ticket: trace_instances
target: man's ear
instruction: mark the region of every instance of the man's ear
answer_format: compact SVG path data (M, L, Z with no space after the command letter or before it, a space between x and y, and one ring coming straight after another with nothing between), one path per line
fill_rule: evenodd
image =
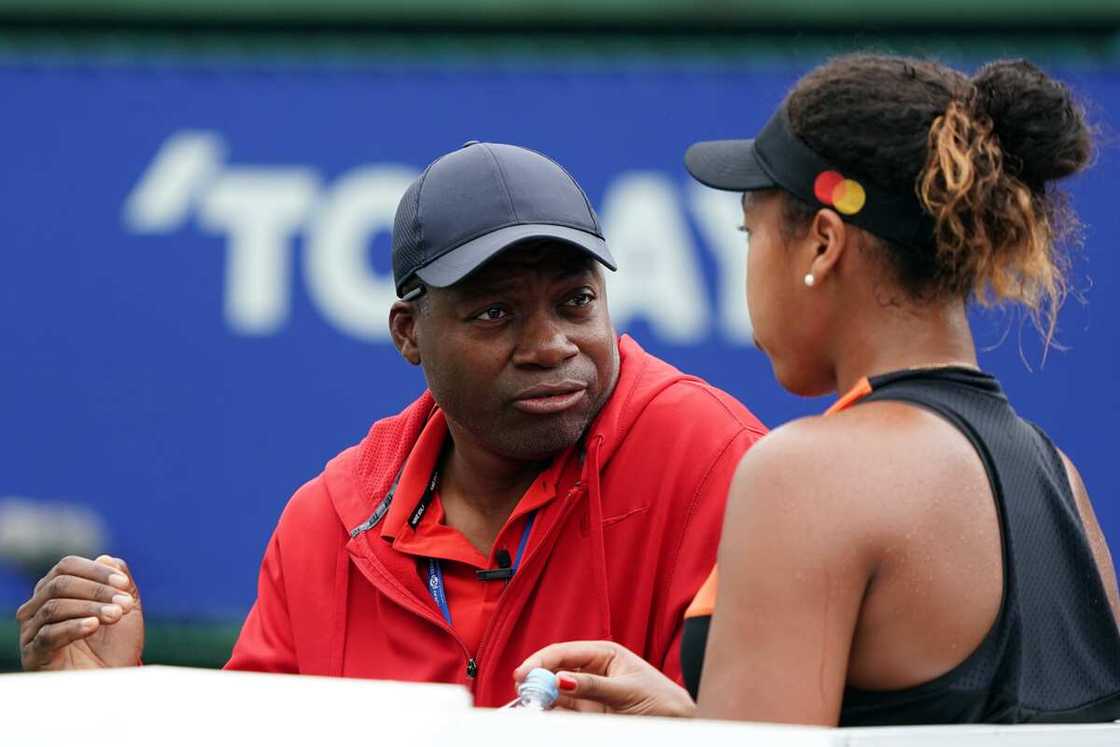
M835 211L826 208L817 211L812 220L806 236L807 245L806 249L810 256L806 257L805 272L813 275L817 286L831 274L844 253L851 229Z
M397 300L391 307L389 317L389 328L394 344L404 359L413 365L420 365L421 359L417 338L417 332L418 310L414 302Z

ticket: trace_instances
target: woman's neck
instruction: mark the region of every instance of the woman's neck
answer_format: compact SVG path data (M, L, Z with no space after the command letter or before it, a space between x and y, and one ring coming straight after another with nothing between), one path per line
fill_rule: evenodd
M842 395L853 387L864 377L903 369L948 366L978 367L975 348L967 318L965 303L959 303L901 308L894 306L877 308L856 323L845 325L843 332L835 341L834 367L837 392Z

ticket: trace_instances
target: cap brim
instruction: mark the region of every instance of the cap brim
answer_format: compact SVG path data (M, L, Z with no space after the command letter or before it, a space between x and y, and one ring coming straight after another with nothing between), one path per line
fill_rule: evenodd
M702 184L717 189L731 191L748 191L773 188L779 186L766 172L759 161L754 148L755 139L742 140L725 140L701 142L689 147L685 155L685 165L690 174Z
M451 286L465 278L498 254L517 243L532 239L553 239L581 250L613 271L617 266L603 239L585 231L551 224L520 224L502 228L474 239L460 246L418 270L416 274L427 285L439 288Z

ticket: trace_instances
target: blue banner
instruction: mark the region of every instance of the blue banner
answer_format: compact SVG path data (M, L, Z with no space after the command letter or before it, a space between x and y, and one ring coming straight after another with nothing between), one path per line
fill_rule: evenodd
M424 388L420 372L401 361L388 339L385 314L394 296L387 253L393 214L403 188L431 159L472 139L523 144L553 156L576 176L596 205L621 271L609 281L614 320L651 351L735 394L770 425L825 408L828 402L799 400L779 390L762 355L752 348L744 300L744 250L735 197L692 185L680 163L693 140L753 135L804 68L613 63L602 66L271 66L180 64L8 64L0 68L4 115L1 168L0 399L0 603L13 607L29 593L33 550L64 536L127 558L143 588L148 615L199 618L240 617L252 602L261 552L287 498L334 454L360 438L373 420L400 409ZM1063 311L1058 338L1068 349L1051 352L1043 367L1038 335L1014 313L976 315L983 364L1001 378L1020 412L1041 424L1080 467L1113 546L1120 547L1119 481L1108 433L1120 414L1120 261L1110 242L1120 231L1116 197L1120 160L1106 149L1093 169L1070 186L1087 228L1085 246L1074 265L1078 294ZM1089 99L1098 122L1120 123L1120 69L1057 72Z

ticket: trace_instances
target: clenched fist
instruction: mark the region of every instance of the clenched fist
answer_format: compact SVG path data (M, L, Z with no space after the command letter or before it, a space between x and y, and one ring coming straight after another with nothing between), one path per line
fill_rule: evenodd
M144 632L139 593L126 564L122 560L103 555L94 560L73 556L65 557L37 584L32 597L17 610L16 616L20 626L21 663L24 670L71 670L131 666L139 664L143 646Z

